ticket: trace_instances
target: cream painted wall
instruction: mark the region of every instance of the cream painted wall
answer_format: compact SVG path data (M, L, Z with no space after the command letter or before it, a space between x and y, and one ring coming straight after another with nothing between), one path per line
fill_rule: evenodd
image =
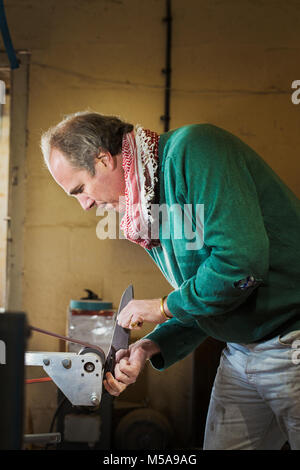
M16 0L6 5L8 20L16 49L26 49L32 52L30 74L25 232L24 308L32 324L61 333L65 331L66 312L69 300L81 295L83 288L89 287L117 306L122 291L131 281L134 285L136 298L154 298L169 293L170 287L146 253L138 247L124 240L98 240L96 236L97 217L93 212L84 213L75 200L67 198L43 167L39 147L40 133L62 118L64 114L89 108L103 113L119 115L123 118L160 132L164 129L159 117L163 114L164 55L165 49L164 0L66 0L60 1ZM300 6L298 1L260 0L223 0L173 0L173 26L171 127L197 122L212 122L236 134L253 146L300 197L299 173L300 107L291 103L291 82L300 78L299 51ZM154 407L163 411L169 416L182 440L186 434L191 364L190 357L162 374L148 367L140 383L128 390L126 397L130 399L142 399L146 393ZM42 401L40 390L32 389L27 399L36 432L44 432L48 427L56 398L54 386L44 384ZM57 341L34 334L28 346L32 349L58 349Z
M8 181L9 144L9 125L10 119L9 114L10 102L9 95L7 95L4 103L0 105L0 111L1 115L0 122L0 307L4 308L5 302L5 297L6 293L5 289L6 279L6 262L7 222L6 218L7 214ZM0 71L0 79L9 85L9 74Z

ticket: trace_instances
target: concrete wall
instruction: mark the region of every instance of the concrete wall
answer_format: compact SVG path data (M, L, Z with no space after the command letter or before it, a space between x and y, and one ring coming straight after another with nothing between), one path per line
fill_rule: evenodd
M79 297L87 286L117 306L122 291L131 281L134 285L136 298L154 298L169 293L170 287L146 253L141 248L123 240L99 240L96 236L97 217L94 212L84 213L75 200L67 198L43 167L39 145L40 133L62 118L65 114L88 108L106 114L116 114L134 123L139 123L160 133L164 130L160 118L164 111L164 78L165 26L163 22L165 2L161 0L65 0L59 1L16 0L6 3L7 15L15 48L31 50L29 102L25 231L24 309L33 325L64 333L69 299ZM173 0L173 26L171 127L198 122L212 122L236 134L254 147L300 197L299 173L300 107L291 102L291 82L300 78L299 51L300 1L259 0L209 0ZM148 395L153 406L164 411L171 419L179 435L186 435L186 418L189 405L190 358L161 374L148 367L139 384L129 389L125 398L139 400ZM47 430L56 400L55 387L45 384L29 389L28 403L35 433ZM34 334L29 345L31 349L57 350L57 340Z

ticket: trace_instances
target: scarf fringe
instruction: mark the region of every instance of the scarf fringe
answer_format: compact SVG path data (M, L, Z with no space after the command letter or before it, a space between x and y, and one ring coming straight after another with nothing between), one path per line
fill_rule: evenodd
M151 183L149 187L146 184L146 179L145 172L143 172L142 181L142 201L145 200L146 207L142 207L147 211L147 215L151 223L155 222L154 221L151 212L151 204L155 197L155 187L158 180L157 176L158 166L158 160L156 155L155 157L155 147L157 143L151 139L151 136L146 134L145 130L140 126L136 126L136 142L138 154L138 158L140 158L143 166L147 167L149 174Z
M151 206L154 202L157 188L158 178L158 147L159 137L156 133L137 125L135 130L123 137L122 153L123 155L123 166L125 178L125 195L126 207L125 214L121 222L120 226L123 231L126 238L148 249L160 244L159 240L151 240L152 226L156 222L152 216Z

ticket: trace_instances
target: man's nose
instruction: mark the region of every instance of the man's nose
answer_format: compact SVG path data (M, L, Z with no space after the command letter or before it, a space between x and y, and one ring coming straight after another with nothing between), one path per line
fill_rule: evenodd
M95 201L91 198L87 196L80 194L76 196L81 206L84 210L88 210L93 206Z

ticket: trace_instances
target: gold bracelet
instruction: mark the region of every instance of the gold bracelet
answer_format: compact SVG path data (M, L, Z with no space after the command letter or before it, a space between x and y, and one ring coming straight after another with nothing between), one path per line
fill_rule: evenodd
M161 313L168 321L170 318L166 313L164 309L164 300L168 297L166 296L165 296L161 298L160 301L160 307Z

